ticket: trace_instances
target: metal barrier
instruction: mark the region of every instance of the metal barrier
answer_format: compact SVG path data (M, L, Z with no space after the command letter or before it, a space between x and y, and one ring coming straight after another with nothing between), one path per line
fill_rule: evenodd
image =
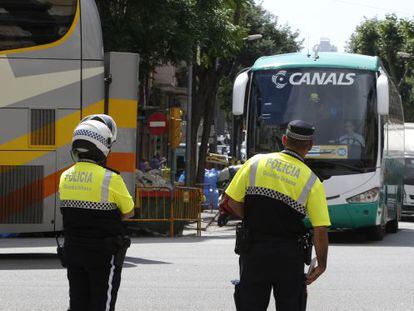
M142 188L140 187L136 189L135 214L134 218L128 219L127 222L169 222L169 233L172 238L174 235L174 222L182 221L189 222L197 222L197 236L201 236L201 213L202 193L199 188L183 187L175 187L174 189L164 188Z

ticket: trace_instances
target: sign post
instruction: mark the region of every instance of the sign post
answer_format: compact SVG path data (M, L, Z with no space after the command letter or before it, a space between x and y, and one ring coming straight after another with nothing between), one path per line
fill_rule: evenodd
M167 117L164 113L160 112L155 112L149 117L148 121L148 125L150 132L151 135L160 135L165 134L168 130L168 124Z

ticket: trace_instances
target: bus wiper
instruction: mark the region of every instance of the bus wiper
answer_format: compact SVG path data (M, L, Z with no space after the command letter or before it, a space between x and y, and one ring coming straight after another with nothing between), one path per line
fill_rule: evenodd
M338 166L349 169L350 170L361 173L364 173L371 169L372 168L363 168L355 166L345 164L337 162L333 162L324 160L319 160L312 163L309 163L309 167L317 169L318 168L326 168L330 166L334 167L337 166Z

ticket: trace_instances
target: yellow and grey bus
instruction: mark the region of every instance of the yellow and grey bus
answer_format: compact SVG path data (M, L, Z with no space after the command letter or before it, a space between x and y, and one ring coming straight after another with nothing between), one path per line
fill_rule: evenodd
M138 69L139 55L126 53L109 53L104 56L101 26L98 10L93 0L15 0L0 2L0 233L35 232L46 232L61 229L61 220L56 208L58 204L57 188L60 173L73 164L69 153L73 129L82 117L96 113L109 113L117 122L119 129L119 139L108 160L108 166L121 171L129 189L133 194L135 169Z

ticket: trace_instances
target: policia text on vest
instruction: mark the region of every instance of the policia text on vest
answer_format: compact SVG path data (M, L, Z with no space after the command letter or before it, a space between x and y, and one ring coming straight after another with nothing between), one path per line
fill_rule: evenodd
M292 121L283 140L286 150L278 153L256 155L247 161L239 170L228 187L223 201L228 201L227 205L221 205L224 213L229 213L244 220L237 230L236 250L240 252L240 280L235 289L235 302L238 311L267 311L271 291L273 287L277 311L300 311L306 309L306 284L312 283L326 268L328 244L327 232L330 222L324 188L321 182L308 166L304 163L303 158L311 148L314 128L304 121ZM304 261L309 262L309 247L312 243L304 237L307 233L303 220L307 214L314 229L314 240L318 264L307 280L304 275Z
M62 174L60 178L59 190L61 211L63 218L63 228L65 240L62 253L63 263L67 268L67 275L69 282L70 311L114 311L121 278L121 272L123 263L130 241L123 226L122 219L133 216L134 208L134 203L120 174L103 166L112 145L115 141L117 131L115 122L108 115L93 115L85 118L75 129L72 144L72 156L76 163Z

